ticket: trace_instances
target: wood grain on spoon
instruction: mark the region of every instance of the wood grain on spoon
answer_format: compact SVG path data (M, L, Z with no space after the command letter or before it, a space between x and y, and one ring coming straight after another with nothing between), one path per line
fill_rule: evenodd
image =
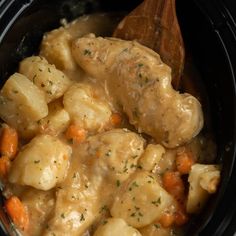
M176 90L179 88L180 80L183 71L184 65L184 58L185 54L183 41L181 33L176 14L175 4L175 0L144 0L141 4L130 13L122 20L114 31L113 36L123 39L130 40L135 40L159 53L163 61L172 68L172 84Z

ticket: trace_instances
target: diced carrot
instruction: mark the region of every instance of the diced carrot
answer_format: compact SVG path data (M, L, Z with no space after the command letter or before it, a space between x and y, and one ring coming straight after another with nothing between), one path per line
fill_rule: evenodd
M163 176L162 180L163 182L163 186L167 191L168 192L178 201L182 202L184 199L185 198L184 193L185 190L183 180L182 180L180 175L179 172L171 171L166 171Z
M16 130L7 125L4 125L2 131L0 145L0 151L3 156L6 156L12 159L14 158L17 152L18 144L18 135Z
M2 156L0 159L0 177L6 177L7 174L9 170L10 166L10 161L9 157L6 156Z
M179 226L181 226L187 223L189 218L188 217L188 216L185 209L184 208L184 207L179 204L179 205L176 212L175 213L175 220L174 220L176 225Z
M173 213L169 212L164 212L161 217L159 221L161 225L165 228L167 228L171 226L174 222L175 221L175 217Z
M101 157L101 152L102 151L98 150L96 152L96 157L99 158Z
M86 138L87 133L85 129L81 128L78 125L72 124L67 128L65 135L68 140L72 140L77 143L79 143L83 142Z
M17 196L11 196L10 198L5 201L5 207L6 211L11 218L14 224L22 230L26 232L29 226L29 216L28 212L26 208Z
M178 170L180 174L188 174L190 172L191 168L191 167L194 163L194 161L193 156L191 152L183 151L185 152L182 152L178 154L177 153L176 160L176 164L177 170Z
M111 119L111 124L114 126L119 126L121 123L122 122L122 118L120 114L118 113L113 113L111 116L110 121Z

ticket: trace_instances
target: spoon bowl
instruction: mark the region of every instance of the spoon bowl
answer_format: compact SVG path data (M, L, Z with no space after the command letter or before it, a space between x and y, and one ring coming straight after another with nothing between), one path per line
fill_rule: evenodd
M112 36L127 40L135 40L144 45L152 49L158 53L161 57L164 62L172 68L172 84L175 89L179 88L181 76L183 71L185 54L184 45L181 33L176 14L175 5L175 0L145 0L131 12L126 16L123 19L118 25L114 32Z

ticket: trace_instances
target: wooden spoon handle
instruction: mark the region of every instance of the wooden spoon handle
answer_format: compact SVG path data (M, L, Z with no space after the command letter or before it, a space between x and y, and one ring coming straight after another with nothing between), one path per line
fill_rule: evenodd
M172 68L172 83L175 88L178 88L184 65L184 46L179 25L177 19L175 7L175 0L145 0L121 21L118 26L114 32L113 36L116 37L128 40L136 40L142 44L154 50L159 53L163 61Z

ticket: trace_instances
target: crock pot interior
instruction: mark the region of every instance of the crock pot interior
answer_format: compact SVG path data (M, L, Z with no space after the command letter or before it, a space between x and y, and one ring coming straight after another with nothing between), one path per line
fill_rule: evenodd
M208 95L212 117L213 127L218 148L217 157L217 162L222 163L222 180L218 194L212 197L203 212L193 221L189 228L189 235L193 235L197 232L201 232L201 235L222 235L225 226L229 223L230 209L235 209L234 203L235 192L232 188L232 178L234 170L235 144L235 82L231 62L226 48L232 46L224 43L225 38L231 38L226 34L221 34L219 29L212 17L204 12L204 7L199 6L200 1L196 1L194 5L192 0L187 3L182 1L177 1L177 7L178 15L184 39L194 58L195 63L201 74ZM236 42L232 40L232 45ZM224 22L216 22L223 24ZM225 27L220 25L218 27Z
M233 169L235 149L235 139L234 135L235 131L235 86L227 55L220 39L209 21L196 4L197 1L183 1L177 0L177 13L186 46L192 55L195 63L201 74L209 99L211 109L211 113L218 149L217 162L222 163L222 180L218 193L211 198L208 205L200 215L195 217L187 229L186 235L194 235L201 232L201 235L213 235L215 231L216 225L222 224L222 214L227 214L226 204L221 205L223 200L233 201L229 198L225 198L225 193L231 177ZM0 71L1 85L17 69L17 65L20 60L37 52L43 33L59 26L61 17L71 20L85 13L119 11L124 11L128 12L141 2L140 0L134 0L130 1L120 0L113 1L105 0L96 1L90 0L35 0L33 1L11 1L10 7L1 20L0 33Z

